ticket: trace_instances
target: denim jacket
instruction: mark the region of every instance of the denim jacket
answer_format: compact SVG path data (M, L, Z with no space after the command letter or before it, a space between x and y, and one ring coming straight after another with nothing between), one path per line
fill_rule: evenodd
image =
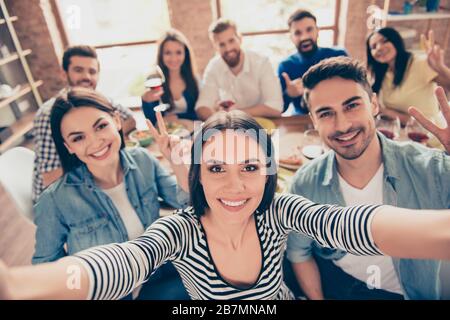
M84 164L63 175L63 176L44 191L34 207L35 221L37 227L35 252L32 260L33 264L54 261L66 255L71 255L79 251L95 246L111 243L129 241L127 231L118 211L109 196L96 186L92 175ZM188 201L188 195L177 186L176 179L167 173L155 158L142 148L137 148L129 151L122 149L120 155L127 195L145 229L159 217L159 197L174 208L180 208L186 206ZM63 247L67 243L67 250Z
M384 166L383 189L383 204L412 209L445 209L450 208L450 157L441 151L426 148L416 143L399 143L386 139L383 135L378 134L382 149L382 155ZM296 174L290 189L291 193L300 194L318 203L328 203L344 206L345 202L340 187L334 151L331 151L300 169ZM412 259L401 259L393 258L393 264L403 290L406 299L440 299L440 285L439 281L440 261ZM322 248L314 241L302 235L292 233L288 240L287 255L289 260L294 263L302 262L311 258L313 252L319 256L326 259L338 260L345 255L344 251Z

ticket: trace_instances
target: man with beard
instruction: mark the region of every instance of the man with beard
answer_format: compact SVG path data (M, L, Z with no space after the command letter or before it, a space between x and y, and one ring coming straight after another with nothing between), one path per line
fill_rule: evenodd
M290 33L290 37L297 50L297 52L288 57L279 64L278 73L282 88L284 104L284 111L286 111L290 104L293 103L294 109L294 114L308 114L307 110L302 107L301 103L303 92L303 87L301 78L306 71L312 66L324 59L339 56L347 56L345 50L334 48L326 48L318 47L317 43L319 32L316 22L316 17L308 11L300 9L292 14L288 20L288 24Z
M367 80L366 69L356 61L346 57L325 59L307 71L303 77L304 101L309 110L310 117L322 140L331 150L303 167L295 175L289 192L302 195L318 203L326 203L339 205L384 204L417 209L445 209L450 207L450 126L445 129L437 128L414 108L409 112L434 134L447 149L447 153L412 142L399 143L388 139L376 131L374 117L379 111L378 103ZM288 241L287 256L292 263L298 282L309 299L440 299L439 280L440 261L389 258L385 256L362 257L335 250L322 248L315 242L298 234L291 234ZM435 91L448 125L450 125L450 108L443 89Z
M57 152L52 137L50 125L50 112L57 97L53 97L43 104L35 116L33 129L35 146L35 155L33 183L33 202L35 202L43 190L49 185L58 179L62 174L62 170ZM67 48L63 56L62 63L62 67L70 87L77 86L94 89L96 88L99 75L99 63L95 49L89 46L75 46ZM123 121L123 132L126 133L134 129L136 124L131 112L127 109L119 105L115 105Z
M253 116L272 117L277 117L281 115L283 101L281 91L280 82L268 58L256 52L241 49L242 38L234 22L224 19L219 19L210 26L209 30L210 38L218 55L210 61L204 72L203 85L196 106L196 111L200 119L205 120L215 112L219 110L230 111L234 109L240 109Z

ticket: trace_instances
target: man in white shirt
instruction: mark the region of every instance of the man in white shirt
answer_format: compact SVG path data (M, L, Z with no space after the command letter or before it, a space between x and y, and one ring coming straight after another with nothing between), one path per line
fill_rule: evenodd
M240 109L253 116L272 117L279 117L283 108L283 102L280 82L268 58L252 51L241 49L242 38L233 22L229 20L219 19L210 26L209 30L210 38L218 55L211 60L205 70L203 80L203 85L196 106L196 111L200 119L205 120L215 112L221 110L230 111L234 109Z

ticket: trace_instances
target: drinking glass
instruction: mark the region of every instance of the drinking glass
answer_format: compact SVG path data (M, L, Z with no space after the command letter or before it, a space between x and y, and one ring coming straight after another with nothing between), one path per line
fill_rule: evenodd
M422 127L418 121L415 118L411 117L408 121L405 128L407 135L410 140L424 144L428 143L429 137L429 133L426 129Z
M304 132L303 145L301 151L304 156L308 159L313 159L318 157L324 152L324 148L323 148L321 139L317 130L313 129L309 129Z
M232 93L230 91L220 88L219 91L219 97L220 101L219 103L222 108L226 111L228 111L229 108L236 103L236 100Z
M155 65L150 68L150 71L144 84L145 87L152 90L158 90L162 89L162 87L166 80L163 72L159 66ZM159 100L159 105L155 107L154 108L155 112L160 111L158 112L163 112L169 109L169 104L163 104L161 98Z
M400 129L401 127L399 118L397 117L394 118L386 115L381 114L376 117L376 126L378 130L379 131L384 134L387 138L394 140L398 139L400 135Z

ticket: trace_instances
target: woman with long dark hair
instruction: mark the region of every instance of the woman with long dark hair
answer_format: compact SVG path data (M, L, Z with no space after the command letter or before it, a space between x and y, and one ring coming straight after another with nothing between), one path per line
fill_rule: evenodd
M292 299L293 295L283 281L282 262L284 250L289 232L296 231L315 239L323 246L342 249L358 255L388 255L415 258L450 259L450 210L413 210L384 206L367 205L348 207L316 204L298 195L286 194L275 194L277 176L274 149L271 139L255 120L241 110L218 112L206 121L195 137L192 148L189 181L192 206L157 221L150 226L143 235L132 241L93 248L51 264L19 269L8 269L0 263L0 298L32 298L117 299L128 294L134 287L144 283L151 274L167 261L172 261L179 273L192 299ZM162 116L157 113L160 132L150 125L162 153L167 156L172 153L170 141ZM67 269L75 270L79 286L75 291L67 287Z
M159 218L159 197L174 208L181 208L188 200L187 194L178 188L176 179L165 171L158 162L146 149L140 148L125 150L121 127L121 123L116 111L107 99L93 90L81 88L74 88L57 99L52 109L50 118L52 134L64 173L60 179L44 191L34 207L35 221L37 227L35 252L33 258L33 264L55 261L61 258L98 245L129 241L141 235L147 227ZM170 274L170 269L166 269L152 280L162 281L162 277ZM166 298L183 298L187 295L170 295ZM183 294L184 289L178 280L178 285ZM184 170L179 166L173 170ZM174 271L171 276L178 276Z
M166 118L169 114L171 119L178 118L183 119L196 120L197 116L194 108L199 95L199 87L198 80L193 52L187 39L182 33L175 29L171 29L164 34L159 41L157 57L157 64L163 72L166 80L161 89L151 90L143 97L143 110L145 115L152 123L156 122L154 107L158 106L160 97L162 102L169 105L169 109L164 112Z
M373 32L367 39L366 46L368 67L373 79L373 91L379 95L382 108L382 112L392 117L398 117L404 125L410 118L407 111L410 106L414 105L437 124L444 124L439 111L439 105L434 95L435 90L438 84L450 90L450 69L444 64L443 51L434 42L433 33L429 32L429 39L421 38L426 46L426 55L414 54L406 50L404 42L400 34L394 28L386 27Z

